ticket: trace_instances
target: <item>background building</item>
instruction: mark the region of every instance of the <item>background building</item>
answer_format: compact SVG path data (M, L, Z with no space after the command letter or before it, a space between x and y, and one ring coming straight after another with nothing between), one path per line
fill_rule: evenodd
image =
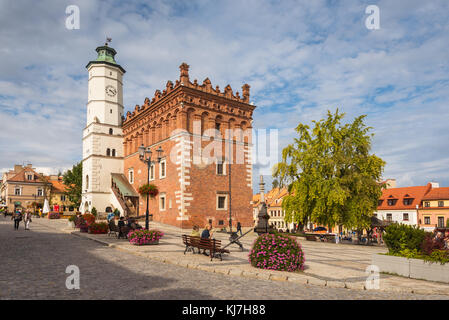
M44 200L48 195L51 185L43 174L37 173L30 163L25 166L19 165L15 165L13 170L4 173L2 180L3 182L1 191L3 200L7 207L8 212L13 212L17 208L27 209L28 208L33 208L33 203L37 203L39 206L43 206Z
M424 229L428 231L433 231L436 226L440 228L448 226L449 216L449 187L434 187L427 193L426 193L422 199L422 204L420 207L418 215L419 222L419 226Z

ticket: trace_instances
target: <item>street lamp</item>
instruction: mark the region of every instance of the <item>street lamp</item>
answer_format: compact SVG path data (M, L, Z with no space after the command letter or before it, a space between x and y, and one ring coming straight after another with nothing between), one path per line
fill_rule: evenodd
M151 159L152 155L152 150L151 152L150 147L145 148L143 144L138 148L139 155L139 159L143 162L147 164L148 174L147 178L147 182L149 185L150 177L149 179L150 170L151 166L156 163L156 161L152 161ZM149 227L149 194L147 194L146 214L146 218L145 227L148 231ZM162 149L160 145L159 147L156 151L157 153L157 163L161 162L163 150Z

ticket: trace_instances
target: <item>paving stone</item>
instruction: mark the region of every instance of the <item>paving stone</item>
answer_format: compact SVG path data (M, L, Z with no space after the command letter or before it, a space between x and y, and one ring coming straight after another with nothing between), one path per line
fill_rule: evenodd
M307 280L309 285L320 286L324 286L322 287L326 286L326 282L327 281L316 278L308 277Z
M326 286L332 288L345 288L345 282L341 281L326 281Z

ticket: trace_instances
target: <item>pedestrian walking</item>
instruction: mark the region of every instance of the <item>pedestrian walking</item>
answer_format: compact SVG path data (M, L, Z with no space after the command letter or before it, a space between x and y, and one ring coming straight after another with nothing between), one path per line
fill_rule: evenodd
M30 210L26 210L24 218L25 228L25 230L30 230L29 227L30 222L32 222L31 215L31 214Z
M19 225L21 220L22 220L22 213L20 209L17 209L11 218L11 220L14 220L14 229L17 230L19 229Z
M237 222L237 232L240 232L240 235L242 235L242 231L241 224L240 222Z

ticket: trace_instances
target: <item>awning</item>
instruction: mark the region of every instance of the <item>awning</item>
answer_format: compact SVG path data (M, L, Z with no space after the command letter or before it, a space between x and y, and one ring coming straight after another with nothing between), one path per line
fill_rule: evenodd
M112 179L121 193L124 197L139 197L139 195L134 189L132 185L131 185L123 174L111 173Z

